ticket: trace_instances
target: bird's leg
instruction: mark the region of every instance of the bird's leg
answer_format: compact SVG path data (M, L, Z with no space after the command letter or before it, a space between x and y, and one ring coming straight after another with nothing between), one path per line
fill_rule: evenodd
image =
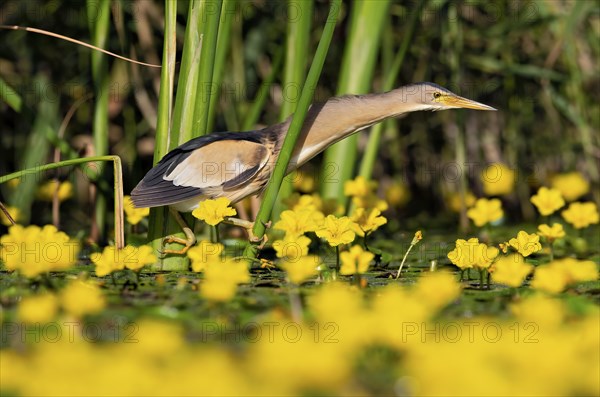
M186 238L182 238L172 235L168 236L163 239L163 245L170 243L178 243L184 245L183 249L177 250L166 249L161 251L161 255L171 254L182 255L186 253L196 242L196 237L191 228L187 224L178 211L172 208L169 209L171 213L185 234Z
M229 224L236 226L241 227L246 229L249 236L249 240L254 243L260 243L259 248L261 250L268 241L268 238L266 234L259 238L253 234L254 222L237 218L231 217L226 217L223 222ZM271 221L264 224L267 229L271 226Z

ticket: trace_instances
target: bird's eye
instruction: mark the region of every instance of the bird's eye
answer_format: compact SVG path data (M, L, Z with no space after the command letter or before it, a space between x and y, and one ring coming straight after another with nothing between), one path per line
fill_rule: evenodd
M434 92L433 95L434 99L437 99L441 97L441 93L439 92Z

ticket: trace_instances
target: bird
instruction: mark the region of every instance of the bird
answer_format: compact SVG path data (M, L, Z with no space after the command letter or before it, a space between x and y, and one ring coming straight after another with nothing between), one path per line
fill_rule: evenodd
M165 238L164 242L178 242L185 246L180 250L166 250L162 253L183 254L195 243L195 235L185 223L179 213L193 211L203 200L225 197L234 203L252 195L259 195L265 188L272 173L291 122L292 116L284 121L258 130L241 132L216 132L189 140L166 154L143 178L131 192L131 198L135 207L149 207L168 206L185 233L186 239L170 236ZM387 92L333 97L323 103L316 103L310 106L286 172L292 172L335 143L388 118L396 118L415 111L435 111L460 108L495 111L493 107L462 97L439 85L427 81L403 86ZM254 223L233 218L229 218L230 223L250 229Z

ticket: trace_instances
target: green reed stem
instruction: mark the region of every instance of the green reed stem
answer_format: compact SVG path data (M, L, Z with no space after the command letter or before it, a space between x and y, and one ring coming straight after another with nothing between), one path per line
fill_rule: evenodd
M59 124L58 120L59 106L58 101L52 100L43 100L43 98L50 98L50 95L57 95L48 80L44 74L40 74L34 78L36 98L42 98L37 104L36 108L32 109L27 106L23 106L23 116L30 117L34 120L30 133L27 139L26 149L17 156L17 163L20 169L24 169L33 168L46 161L50 148L50 142L47 137L57 130ZM31 215L31 207L35 198L35 192L38 186L40 179L39 177L22 178L19 184L9 197L9 202L20 210L20 221L23 223L28 223ZM42 92L41 89L49 91Z
M95 95L95 102L93 116L93 124L92 129L93 133L94 153L99 156L104 155L108 153L108 132L109 114L108 116L109 90L108 61L106 55L98 51L91 51L91 61L92 79L94 83ZM91 44L100 48L106 48L109 35L110 11L110 0L88 0L87 4L91 35ZM97 193L96 198L94 219L100 236L104 235L106 219L106 196ZM100 177L103 173L104 167L101 164L97 170Z
M203 27L202 32L202 47L200 55L199 74L196 88L197 94L195 105L193 126L196 136L200 136L209 133L207 130L210 105L210 100L213 90L213 76L216 53L216 49L222 5L222 0L205 0L204 12L202 16Z
M173 113L173 95L176 61L176 24L177 2L169 0L165 0L165 32L163 46L163 58L162 63L157 123L154 154L154 165L158 162L164 155L178 143L178 130L170 129ZM162 248L163 227L165 232L170 223L175 223L169 218L167 209L163 207L151 208L149 219L149 231L148 236L150 244L156 253ZM170 229L177 232L174 225ZM168 260L178 261L170 258Z
M279 189L286 174L289 162L296 142L299 135L305 118L316 88L323 65L329 48L340 10L341 4L341 0L332 0L328 17L322 35L299 100L297 108L288 131L285 137L284 142L272 175L268 183L253 229L253 234L259 238L263 238L265 231L265 225L271 217L271 213L277 197ZM244 252L244 256L255 257L257 252L257 245L253 244L249 244Z
M7 182L13 179L54 169L75 165L93 162L97 162L112 161L114 165L113 167L114 177L114 189L115 245L119 249L124 247L123 205L123 187L122 166L120 157L115 155L106 155L104 156L97 156L73 159L47 164L25 169L9 174L0 177L0 184Z
M231 40L232 24L236 16L236 7L240 4L235 0L223 0L218 32L216 51L214 62L213 85L216 91L210 97L209 115L208 116L207 131L210 132L214 130L215 118L218 103L220 96L225 67L225 63L231 44Z
M385 92L392 90L395 86L398 74L412 42L415 29L419 21L423 9L428 0L421 0L411 14L410 18L403 35L401 44L399 49L395 56L391 66L386 74L384 83L382 89ZM360 166L358 175L365 177L367 180L371 179L374 165L377 159L381 137L384 129L385 123L379 123L372 127L367 145Z
M347 94L362 94L370 90L385 20L389 10L390 0L371 1L361 0L353 3L350 28L341 68L338 86L338 95ZM323 198L336 198L340 204L346 204L346 198L343 193L343 184L352 177L357 159L358 139L357 135L353 135L335 144L325 151L323 171L330 171L332 166L336 169L337 183L330 182L321 184L321 191ZM327 180L323 176L320 180Z
M313 17L313 0L288 0L289 15L297 15L297 18L289 21L287 30L284 74L282 83L283 91L283 99L280 114L280 121L284 121L288 117L295 112L302 86L303 79L305 75L310 41L310 35L311 21ZM284 209L283 200L290 196L293 190L293 183L291 178L284 178L279 194L272 213L272 218L276 220Z

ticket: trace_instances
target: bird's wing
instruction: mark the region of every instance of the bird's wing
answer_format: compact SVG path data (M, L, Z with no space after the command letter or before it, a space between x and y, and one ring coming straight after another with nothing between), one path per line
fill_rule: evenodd
M235 189L251 181L267 163L270 157L270 151L258 141L243 139L248 138L245 133L224 134L213 134L194 139L169 152L154 168L149 171L131 193L131 197L136 207L153 207L174 204L203 195L210 197L217 197L229 190Z
M173 169L164 175L163 179L170 181L176 186L192 187L206 189L221 187L225 190L235 188L248 182L264 167L269 159L269 152L262 144L244 140L220 140L196 149Z

